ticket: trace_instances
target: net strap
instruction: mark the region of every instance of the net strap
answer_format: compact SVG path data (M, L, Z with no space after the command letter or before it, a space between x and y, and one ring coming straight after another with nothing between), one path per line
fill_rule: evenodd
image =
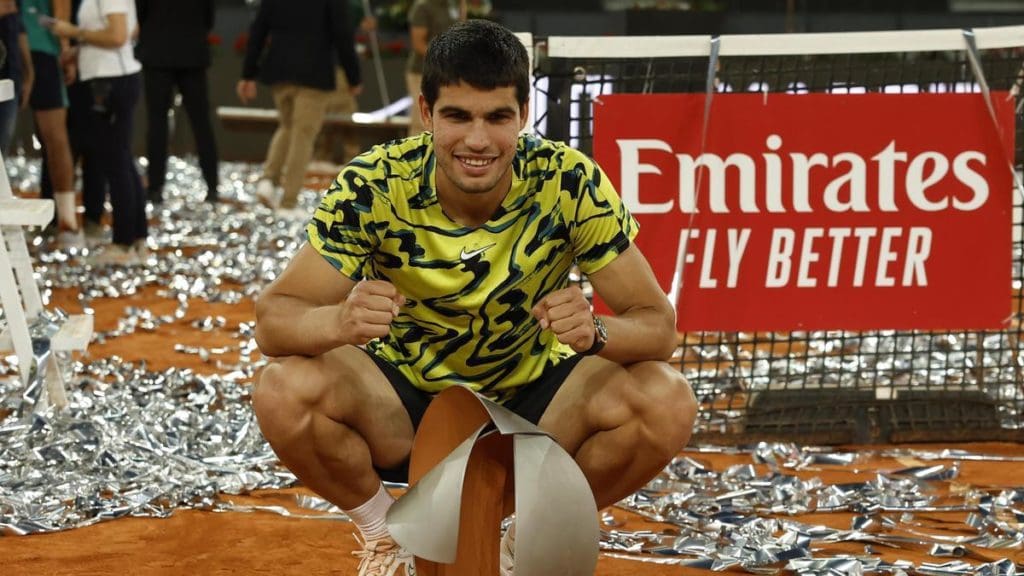
M718 34L710 38L710 49L707 76L705 84L705 99L703 113L699 154L702 156L706 150L713 98L716 91L715 81L721 46L721 38ZM680 246L676 262L675 273L668 296L673 307L677 307L678 299L683 286L686 257L688 253L689 231L693 229L693 225L697 212L696 208L689 216L686 235L680 234ZM694 192L695 196L700 190L705 169L698 170Z
M999 124L992 98L991 91L982 67L975 34L972 28L964 28L962 32L965 43L968 60L978 83L994 128L998 134L1003 134L1003 127ZM1014 155L1012 150L1004 150L1007 161L1014 183L1015 190L1024 202L1024 184L1014 167L1013 160Z

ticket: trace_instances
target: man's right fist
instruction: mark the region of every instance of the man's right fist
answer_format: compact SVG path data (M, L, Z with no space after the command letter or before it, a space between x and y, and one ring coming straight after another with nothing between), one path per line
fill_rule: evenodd
M400 313L400 309L405 303L405 297L398 292L394 285L386 281L376 280L363 280L356 285L341 305L340 320L340 329L344 340L356 345L365 344L371 340L386 336L393 320Z

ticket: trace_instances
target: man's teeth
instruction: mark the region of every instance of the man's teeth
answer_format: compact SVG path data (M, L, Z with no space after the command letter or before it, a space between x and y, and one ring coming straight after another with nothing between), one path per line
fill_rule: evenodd
M484 166L491 163L492 159L481 159L461 158L460 160L464 163L468 165L477 167Z

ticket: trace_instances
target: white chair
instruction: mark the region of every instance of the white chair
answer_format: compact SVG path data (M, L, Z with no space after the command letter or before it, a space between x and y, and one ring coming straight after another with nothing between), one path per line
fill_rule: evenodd
M33 366L34 355L30 327L40 316L43 310L40 294L33 273L32 262L27 248L24 229L30 227L43 227L55 217L53 200L16 198L12 192L3 159L0 154L0 307L4 312L4 324L0 324L0 353L13 350L18 360L19 376L24 385L28 385ZM47 365L36 367L37 373L46 379L46 389L49 402L60 409L67 404L62 372L56 361L56 354L85 350L91 338L93 330L93 317L85 315L72 315L65 320L51 339ZM11 100L14 95L14 86L11 80L0 80L0 101Z

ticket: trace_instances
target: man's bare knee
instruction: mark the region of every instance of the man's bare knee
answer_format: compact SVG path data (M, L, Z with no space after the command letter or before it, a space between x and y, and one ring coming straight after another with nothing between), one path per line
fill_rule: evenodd
M256 382L252 395L252 402L255 415L262 431L269 439L280 435L288 430L302 425L302 414L313 408L300 400L297 393L289 384L289 364L295 363L289 360L270 363L264 368Z
M649 362L630 368L631 374L636 378L642 404L637 411L643 420L644 440L650 450L668 462L684 448L690 437L697 410L695 398L689 385L681 373L662 362Z
M276 404L275 399L283 393L281 367L276 363L271 363L263 368L255 382L252 392L252 403L254 412L258 420L262 421L273 414L273 408Z

